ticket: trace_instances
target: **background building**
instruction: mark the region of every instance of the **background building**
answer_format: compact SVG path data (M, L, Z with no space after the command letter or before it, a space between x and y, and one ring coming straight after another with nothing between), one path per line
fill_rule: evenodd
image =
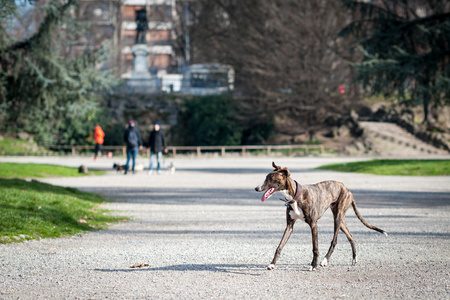
M80 31L80 35L73 50L77 56L87 49L97 49L104 45L113 52L109 61L100 67L113 70L116 76L128 79L127 93L180 93L192 95L199 95L218 94L232 91L234 87L234 71L231 66L214 63L207 63L190 65L188 40L186 42L185 57L177 57L173 44L176 37L175 28L181 20L177 17L176 0L82 0L76 14L77 18L84 22L84 29ZM145 44L148 51L147 62L147 67L151 77L135 79L133 74L134 60L133 48L136 44L137 26L138 28L137 15L144 10L147 21L147 29L145 33ZM186 13L186 2L179 1L180 5Z
M76 14L78 19L85 22L85 30L81 33L76 46L74 50L75 54L82 52L86 49L95 49L106 43L113 52L112 59L106 67L114 69L117 75L127 78L131 75L133 58L131 49L135 42L137 25L136 20L137 11L144 8L147 14L148 26L146 33L146 43L150 52L147 58L150 74L161 76L166 73L172 72L177 69L175 54L172 43L173 37L173 21L175 17L175 0L82 0Z
M137 11L144 8L147 12L148 28L146 32L146 43L149 48L148 62L149 70L152 75L160 75L173 72L176 67L176 62L174 50L172 45L173 35L173 23L175 12L175 0L124 0L121 9L122 20L121 33L121 45L122 75L125 77L129 76L132 66L133 56L130 48L135 44L136 29L137 25L135 20Z

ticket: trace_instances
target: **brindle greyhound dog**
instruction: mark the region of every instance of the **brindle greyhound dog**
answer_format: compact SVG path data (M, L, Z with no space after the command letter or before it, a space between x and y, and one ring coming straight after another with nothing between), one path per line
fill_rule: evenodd
M345 213L351 205L355 213L359 220L367 227L371 229L387 235L385 231L378 228L367 223L358 210L352 194L346 186L342 183L334 181L325 181L310 185L301 185L291 178L289 170L278 166L273 161L272 165L275 169L267 175L264 183L254 188L258 192L264 192L261 201L265 201L276 192L280 192L284 195L285 199L279 199L286 203L287 208L286 213L287 225L280 243L276 250L272 263L266 268L270 270L274 269L282 250L289 238L293 230L294 223L299 219L307 223L311 227L313 246L313 258L310 269L311 271L316 269L319 254L318 239L318 232L317 223L328 208L331 208L334 218L334 235L328 252L320 264L323 268L328 264L331 255L337 243L337 237L339 230L343 231L351 245L353 257L352 265L356 264L357 260L355 243L345 221Z

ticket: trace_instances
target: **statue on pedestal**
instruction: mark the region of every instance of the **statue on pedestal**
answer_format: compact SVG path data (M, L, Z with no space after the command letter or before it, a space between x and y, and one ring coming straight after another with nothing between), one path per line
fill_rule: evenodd
M133 67L131 75L127 82L128 89L128 93L153 94L157 94L161 92L161 84L160 79L156 77L152 77L148 69L147 57L150 52L148 45L146 43L146 32L148 29L148 23L146 9L142 8L136 12L136 35L135 44L132 48L132 52L134 57L133 62Z

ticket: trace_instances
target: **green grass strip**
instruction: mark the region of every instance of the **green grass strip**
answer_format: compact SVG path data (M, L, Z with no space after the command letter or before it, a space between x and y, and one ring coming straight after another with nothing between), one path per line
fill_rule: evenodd
M3 138L0 142L0 153L16 154L29 153L37 154L42 153L49 152L43 147L38 146L35 142L26 140L15 139Z
M125 217L111 216L107 210L100 208L105 199L97 195L80 191L73 188L61 187L35 181L28 182L20 179L0 179L0 243L6 243L17 242L25 240L55 237L71 236L78 233L105 228L115 222L123 219Z
M450 175L450 160L405 160L383 159L376 159L374 160L326 165L316 168L318 169L345 172L365 173L379 175L392 175L415 176L435 176Z
M86 174L80 173L78 172L78 168L74 168L54 165L37 164L29 163L0 163L0 178L34 178L57 177L73 177L86 176ZM89 175L102 175L106 172L93 170L89 170Z

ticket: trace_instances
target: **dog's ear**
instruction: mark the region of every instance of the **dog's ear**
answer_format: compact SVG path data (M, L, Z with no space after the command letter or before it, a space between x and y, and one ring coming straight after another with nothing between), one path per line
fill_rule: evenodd
M286 177L290 177L290 173L288 169L288 168L285 167L285 168L278 170L283 173L284 173Z
M272 164L272 165L275 169L275 171L277 171L281 169L281 167L276 165L273 161Z

